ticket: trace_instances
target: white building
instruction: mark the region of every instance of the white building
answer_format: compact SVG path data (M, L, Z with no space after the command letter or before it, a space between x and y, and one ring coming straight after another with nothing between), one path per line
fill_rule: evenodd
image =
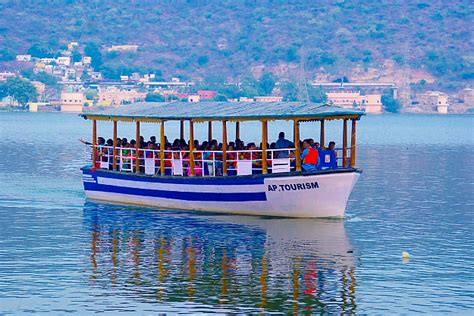
M16 58L17 61L22 62L27 62L31 61L32 57L31 55L17 55Z
M356 108L365 110L368 113L377 114L382 112L382 108L381 95L379 94L361 95L360 91L334 91L327 93L328 101L334 105L339 106L345 108Z
M71 62L71 57L69 57L61 56L56 59L56 63L59 65L66 66L70 66Z
M62 93L61 91L61 112L82 112L85 101L85 97L83 92L67 92L63 91Z

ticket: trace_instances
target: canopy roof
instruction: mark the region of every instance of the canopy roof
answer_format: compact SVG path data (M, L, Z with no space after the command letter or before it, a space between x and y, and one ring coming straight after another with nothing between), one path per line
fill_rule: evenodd
M265 119L274 120L289 120L293 119L304 120L339 119L359 119L365 112L318 103L304 102L141 102L129 105L123 105L122 107L109 109L99 112L79 114L86 119L101 120L134 121L139 121L150 122L164 120L192 120L197 122L202 121L216 121L229 120L233 121L246 120L261 120Z

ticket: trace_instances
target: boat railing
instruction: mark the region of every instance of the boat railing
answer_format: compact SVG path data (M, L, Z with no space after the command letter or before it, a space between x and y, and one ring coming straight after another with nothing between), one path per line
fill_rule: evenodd
M253 150L226 150L226 169L224 167L223 150L194 150L194 168L196 176L223 176L225 169L228 175L242 175L261 174L263 169L263 151L259 149ZM156 149L139 149L137 159L136 148L115 148L115 163L114 159L114 147L97 145L97 160L94 166L98 168L126 172L137 172L149 175L161 175L161 151ZM191 174L191 150L164 150L164 175L174 175L187 176ZM286 149L267 149L267 166L269 173L291 172L296 170L296 148ZM344 164L344 157L342 148L336 148L336 161L332 163L332 169L347 167L350 160L351 149L347 147L346 162ZM92 145L87 145L86 150L86 161L92 165ZM320 160L325 158L320 156ZM326 161L328 166L330 161Z

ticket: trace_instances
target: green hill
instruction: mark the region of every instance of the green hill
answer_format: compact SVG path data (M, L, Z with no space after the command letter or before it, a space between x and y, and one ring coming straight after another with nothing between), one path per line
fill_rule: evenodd
M16 54L25 53L33 46L36 53L53 55L70 41L95 42L101 47L103 64L97 63L109 78L137 70L142 72L151 70L165 77L176 75L195 78L213 74L228 78L238 78L249 74L253 67L264 66L268 71L284 68L297 70L302 51L306 61L306 70L310 74L320 71L339 76L356 65L378 68L387 58L396 61L397 65L418 69L425 69L437 77L439 85L449 89L458 89L474 78L472 25L474 8L471 1L453 0L448 2L440 0L423 1L389 0L371 1L361 0L347 1L339 0L277 1L231 0L185 1L181 0L157 1L92 0L12 1L0 1L0 43L0 60L7 61ZM135 44L141 46L136 53L106 53L105 46Z

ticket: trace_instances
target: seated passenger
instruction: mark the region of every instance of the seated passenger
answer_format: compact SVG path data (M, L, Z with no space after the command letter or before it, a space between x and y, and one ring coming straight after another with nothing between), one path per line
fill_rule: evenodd
M332 142L329 142L329 146L327 150L329 151L331 158L330 164L330 168L335 169L337 169L337 152L335 149L335 145L336 145L334 141L330 141Z
M230 177L231 176L237 175L237 154L238 153L234 152L234 144L231 142L228 147L227 150L227 173Z
M293 143L285 138L285 134L284 132L280 132L277 140L275 146L276 149L286 149L293 148L295 147ZM275 158L288 158L289 156L289 151L287 150L283 150L275 152Z
M320 162L317 169L322 170L333 169L337 169L337 156L335 148L335 142L331 141L328 148L326 149L321 149L320 152Z
M301 154L302 166L303 170L307 172L315 171L318 163L318 151L310 146L310 141L307 139L303 141L303 147L304 149L302 155Z

